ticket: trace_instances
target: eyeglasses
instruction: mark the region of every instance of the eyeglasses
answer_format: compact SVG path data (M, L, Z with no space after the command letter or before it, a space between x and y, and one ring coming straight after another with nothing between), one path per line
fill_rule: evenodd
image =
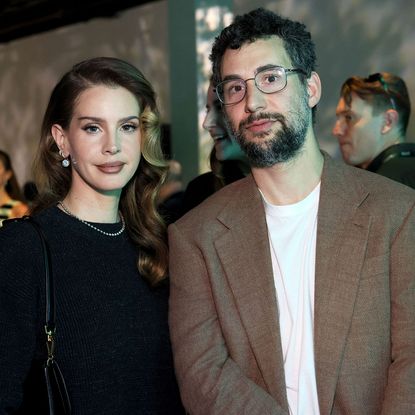
M378 82L380 83L385 92L388 96L389 97L392 109L396 110L396 104L394 99L389 90L387 82L384 79L381 73L374 73L365 78L364 81L369 83Z
M254 78L249 78L244 80L239 78L233 79L228 79L218 84L216 90L217 95L222 104L227 105L233 105L239 103L245 98L247 90L247 81L254 80L257 89L266 94L270 94L278 92L284 89L287 84L287 76L294 73L299 73L306 75L305 71L301 69L289 69L278 66L274 66L262 70L257 73Z

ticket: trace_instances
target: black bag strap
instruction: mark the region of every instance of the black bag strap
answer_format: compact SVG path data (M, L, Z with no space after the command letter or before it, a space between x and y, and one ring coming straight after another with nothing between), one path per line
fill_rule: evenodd
M41 241L42 250L44 263L45 277L46 310L45 321L45 330L48 335L51 333L54 336L56 329L56 317L55 294L55 289L52 270L50 250L46 238L42 229L38 223L30 216L25 216L24 219L33 226L38 234Z
M25 221L31 224L39 236L41 243L43 260L44 264L45 280L46 309L45 322L45 330L47 334L50 333L55 334L56 328L56 317L55 294L55 290L52 270L51 257L49 246L47 240L41 227L33 217L27 215L20 218L16 218L4 220L2 224L4 227L10 223L24 221Z

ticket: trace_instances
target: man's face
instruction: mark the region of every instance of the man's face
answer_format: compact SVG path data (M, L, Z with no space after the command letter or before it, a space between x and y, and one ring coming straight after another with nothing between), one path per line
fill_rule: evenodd
M292 74L287 79L287 86L282 90L275 93L266 94L257 89L254 80L247 81L247 90L245 98L239 103L225 107L227 120L237 140L253 167L268 167L294 158L305 142L307 132L311 122L311 111L309 107L307 94L297 75ZM286 68L292 68L292 64L280 38L273 36L267 39L260 39L252 43L245 44L238 50L228 49L223 56L221 68L221 76L222 80L237 78L243 79L254 78L258 71L267 66L280 66Z
M382 132L383 117L381 113L374 115L372 105L353 93L350 108L343 98L340 99L336 109L336 122L331 133L338 139L343 159L348 164L366 168L370 163L383 149Z

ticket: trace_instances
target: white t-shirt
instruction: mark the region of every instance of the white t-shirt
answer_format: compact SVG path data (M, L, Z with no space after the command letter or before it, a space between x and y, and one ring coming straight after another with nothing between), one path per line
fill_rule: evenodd
M276 292L277 296L287 395L291 415L319 415L319 410L316 381L314 357L313 331L314 327L314 295L317 218L320 189L320 183L306 198L299 202L291 205L272 205L262 196L264 202Z

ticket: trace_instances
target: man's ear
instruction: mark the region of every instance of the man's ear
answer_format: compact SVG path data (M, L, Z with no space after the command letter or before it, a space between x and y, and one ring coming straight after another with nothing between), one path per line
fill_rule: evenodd
M51 128L51 133L56 144L60 151L62 151L62 152L65 157L69 155L69 149L66 147L68 146L65 132L63 128L58 124L54 124Z
M381 132L382 134L386 134L387 133L398 124L399 120L399 116L398 112L394 109L389 109L383 113L383 120Z
M314 70L311 74L310 78L307 79L307 83L308 101L309 107L312 108L316 106L320 100L321 96L321 82L319 76L316 71L315 73Z

